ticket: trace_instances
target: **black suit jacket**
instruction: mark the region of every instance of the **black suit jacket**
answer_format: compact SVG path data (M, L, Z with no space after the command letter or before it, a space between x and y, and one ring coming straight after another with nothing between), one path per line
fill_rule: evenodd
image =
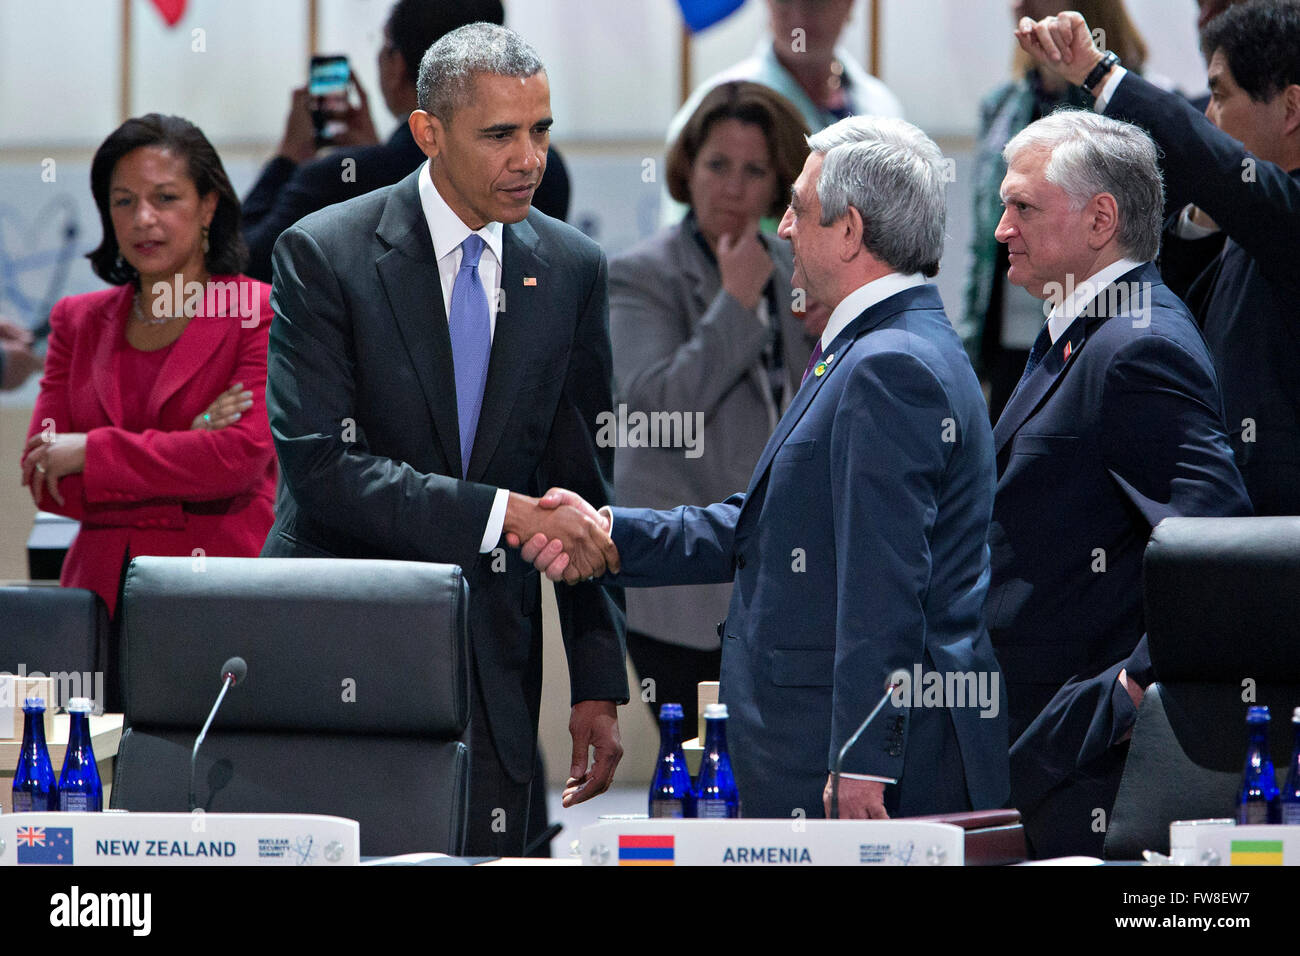
M423 164L426 157L416 144L407 124L401 123L386 143L340 149L301 165L279 155L268 162L242 205L242 230L251 255L246 274L267 282L272 280L272 248L283 231L308 214L399 181ZM548 151L547 170L533 200L533 207L557 219L567 219L570 189L567 170L561 156L553 148Z
M1170 206L1179 209L1191 201L1205 210L1228 236L1215 256L1214 239L1189 243L1167 237L1162 269L1198 319L1218 372L1233 449L1257 514L1300 514L1300 363L1295 360L1300 342L1300 170L1289 172L1247 153L1241 143L1221 131L1177 94L1167 93L1130 73L1120 83L1107 106L1106 114L1145 126L1162 149L1162 164ZM1202 265L1197 278L1188 282L1189 266ZM1199 249L1213 258L1196 263Z
M537 212L503 230L502 290L481 414L466 478L462 480L451 342L434 251L419 199L417 171L397 184L313 214L285 232L275 247L267 406L281 467L275 519L263 555L415 559L461 565L470 587L470 642L491 731L507 772L522 782L532 774L541 678L540 576L512 550L478 554L497 487L537 495L554 484L572 489L597 506L610 500L613 450L596 445L596 415L612 407L605 259L599 248L576 230ZM594 583L558 589L559 614L569 660L573 699L627 700L621 601ZM375 651L382 650L382 622L377 622Z

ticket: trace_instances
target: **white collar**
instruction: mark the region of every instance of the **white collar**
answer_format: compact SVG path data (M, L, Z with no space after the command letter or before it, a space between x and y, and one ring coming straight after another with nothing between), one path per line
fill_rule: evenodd
M1047 324L1053 345L1085 308L1105 289L1126 273L1140 267L1142 263L1126 258L1121 258L1100 270L1078 285L1073 284L1073 277L1068 275L1061 304L1052 307Z
M457 251L472 231L449 206L431 180L430 160L426 160L421 169L418 179L420 200L425 218L429 228L436 258L440 260ZM498 263L502 263L502 246L503 226L502 222L489 222L476 231L493 253Z
M920 272L907 275L893 272L866 283L847 295L833 310L821 337L821 345L824 352L846 326L867 309L900 292L927 283L926 279Z

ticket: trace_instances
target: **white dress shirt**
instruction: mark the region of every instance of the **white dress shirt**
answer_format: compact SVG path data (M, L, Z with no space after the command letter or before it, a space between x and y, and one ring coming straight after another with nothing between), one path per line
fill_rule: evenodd
M924 284L929 280L919 273L908 275L894 272L868 282L847 295L833 310L820 339L823 352L828 348L838 334L865 310L889 297L907 289Z
M431 178L430 165L427 160L421 169L418 181L421 204L437 260L445 313L449 316L452 293L463 255L461 245L472 232L441 196ZM503 226L501 222L489 222L475 232L483 239L485 246L479 262L478 273L488 301L490 328L490 337L494 337L501 285ZM498 489L480 547L480 553L488 553L496 547L501 538L509 493L507 489Z
M1126 273L1139 267L1142 263L1126 258L1121 258L1095 273L1083 282L1079 282L1061 302L1053 307L1047 322L1050 337L1053 345L1076 319L1081 311L1099 294Z

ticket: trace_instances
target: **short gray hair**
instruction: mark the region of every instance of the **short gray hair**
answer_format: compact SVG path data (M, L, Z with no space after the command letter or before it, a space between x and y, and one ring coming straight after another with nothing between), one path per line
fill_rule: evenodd
M420 62L417 81L417 100L419 108L437 117L445 123L470 99L476 74L488 74L524 79L543 71L544 67L533 48L518 34L501 25L480 22L466 25L444 35L425 52Z
M936 275L943 248L946 208L944 159L938 146L918 128L900 119L875 116L857 116L843 119L806 139L811 150L825 155L816 191L822 208L821 225L828 226L854 207L864 221L864 244L874 257L903 273L921 272L928 277Z
M1137 126L1089 111L1065 108L1028 125L1005 145L1002 156L1008 165L1025 149L1047 149L1051 154L1045 172L1046 181L1063 189L1077 209L1101 193L1109 193L1116 201L1119 221L1116 240L1127 257L1144 262L1154 259L1158 253L1163 222L1164 193L1156 146L1149 135Z

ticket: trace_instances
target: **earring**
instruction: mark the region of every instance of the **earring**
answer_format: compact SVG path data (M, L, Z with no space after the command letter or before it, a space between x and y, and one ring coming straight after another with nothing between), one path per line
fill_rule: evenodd
M201 229L201 244L202 252L206 255L209 251L210 246L209 241L209 227L203 226Z
M118 253L115 263L115 267L118 272L124 269L126 264L124 259L120 252Z

